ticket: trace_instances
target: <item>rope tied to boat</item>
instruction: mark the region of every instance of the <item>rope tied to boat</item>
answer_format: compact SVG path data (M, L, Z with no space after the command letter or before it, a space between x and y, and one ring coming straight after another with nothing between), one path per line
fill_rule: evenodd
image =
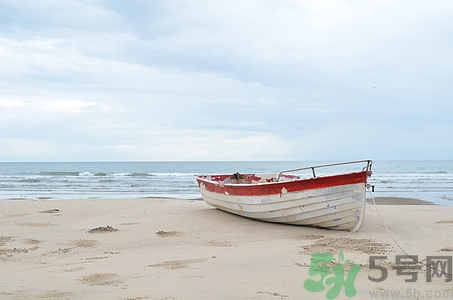
M392 239L402 252L403 252L409 257L414 260L418 262L418 258L416 258L412 255L407 252L398 242L391 232L390 231L387 225L383 219L378 208L374 198L372 194L371 193L371 186L373 190L374 193L374 186L369 185L368 183L366 187L370 195L372 201L374 205L376 211L381 221L387 232ZM442 270L440 270L432 266L422 262L423 265L432 270L434 270L448 277L453 277L453 275L446 272Z

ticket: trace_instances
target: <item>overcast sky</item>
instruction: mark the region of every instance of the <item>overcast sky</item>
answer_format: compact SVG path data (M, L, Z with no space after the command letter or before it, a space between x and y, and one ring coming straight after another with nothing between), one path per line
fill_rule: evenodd
M145 1L57 0L0 0L0 161L229 160L340 160L363 159L453 159L453 1L399 0L312 0Z

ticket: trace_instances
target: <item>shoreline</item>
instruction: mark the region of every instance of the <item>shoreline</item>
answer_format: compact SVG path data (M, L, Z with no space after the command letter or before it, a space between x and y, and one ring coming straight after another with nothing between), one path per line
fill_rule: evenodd
M435 203L428 201L413 198L397 197L375 197L374 199L377 205L439 205ZM367 198L367 203L373 203L371 198Z
M143 197L132 197L128 198L124 197L112 198L95 197L87 198L62 199L58 198L44 197L34 199L14 198L4 199L0 199L0 203L2 201L73 201L96 200L104 200L127 199L131 200L138 199L164 199L169 200L192 201L204 201L202 197L186 199L182 198L165 197L157 196L145 196ZM441 205L430 201L413 198L400 197L392 196L386 197L373 197L377 205ZM367 198L366 201L369 205L373 203L371 198Z
M317 278L309 275L311 257L314 252L332 253L337 263L341 251L345 258L362 267L355 281L356 297L346 298L343 291L338 299L370 299L369 293L385 290L406 290L413 287L421 292L434 291L451 292L451 283L445 281L445 277L434 277L431 282L426 282L426 269L421 264L416 284L405 282L410 276L397 275L394 268L396 256L404 254L387 233L375 209L368 204L363 227L355 233L300 226L283 225L252 220L224 212L209 206L204 201L154 198L133 198L129 199L87 199L74 201L60 200L0 200L0 261L2 268L0 275L0 299L92 299L97 298L120 299L275 299L324 298L328 289L317 293L304 289L304 281ZM453 207L436 205L416 205L404 198L404 205L387 205L382 203L376 207L397 241L407 252L418 256L420 261L426 261L427 256L453 256ZM379 278L379 270L370 269L369 258L374 255L386 256L387 260L378 262L388 270L388 278L381 282L372 282L369 277Z

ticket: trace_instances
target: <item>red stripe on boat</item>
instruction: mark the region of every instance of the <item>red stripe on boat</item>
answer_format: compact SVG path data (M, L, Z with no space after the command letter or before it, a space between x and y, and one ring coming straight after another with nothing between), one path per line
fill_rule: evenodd
M211 175L212 181L205 179L205 176L197 177L198 185L202 183L204 184L206 190L214 193L231 195L234 196L260 196L276 194L281 194L283 189L285 189L287 193L296 192L307 190L325 188L351 184L366 183L367 177L371 175L369 171L363 171L361 172L337 175L298 180L267 183L251 184L224 184L219 182L231 175Z

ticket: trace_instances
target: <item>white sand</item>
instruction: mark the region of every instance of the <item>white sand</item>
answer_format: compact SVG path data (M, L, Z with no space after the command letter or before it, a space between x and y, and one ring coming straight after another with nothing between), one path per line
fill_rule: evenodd
M336 258L341 250L346 258L363 265L354 284L358 294L352 298L346 298L343 287L337 299L370 299L370 292L400 291L400 298L410 292L426 299L429 292L434 296L449 293L453 299L453 282L445 282L446 277L434 277L431 283L426 283L426 269L423 265L416 283L405 282L410 276L397 276L394 269L395 255L404 254L395 244L386 231L372 206L368 205L364 225L359 232L353 233L297 226L280 225L256 221L232 215L210 207L202 201L162 199L103 199L99 200L76 200L0 201L0 299L303 299L325 299L330 287L318 293L308 292L303 285L307 279L319 279L308 274L311 254L315 252L332 252ZM430 205L379 205L379 209L395 238L410 254L418 255L420 261L434 255L453 256L453 207ZM386 255L389 261L383 265L388 269L388 278L382 282L372 282L367 276L380 277L379 271L369 269L369 255Z

